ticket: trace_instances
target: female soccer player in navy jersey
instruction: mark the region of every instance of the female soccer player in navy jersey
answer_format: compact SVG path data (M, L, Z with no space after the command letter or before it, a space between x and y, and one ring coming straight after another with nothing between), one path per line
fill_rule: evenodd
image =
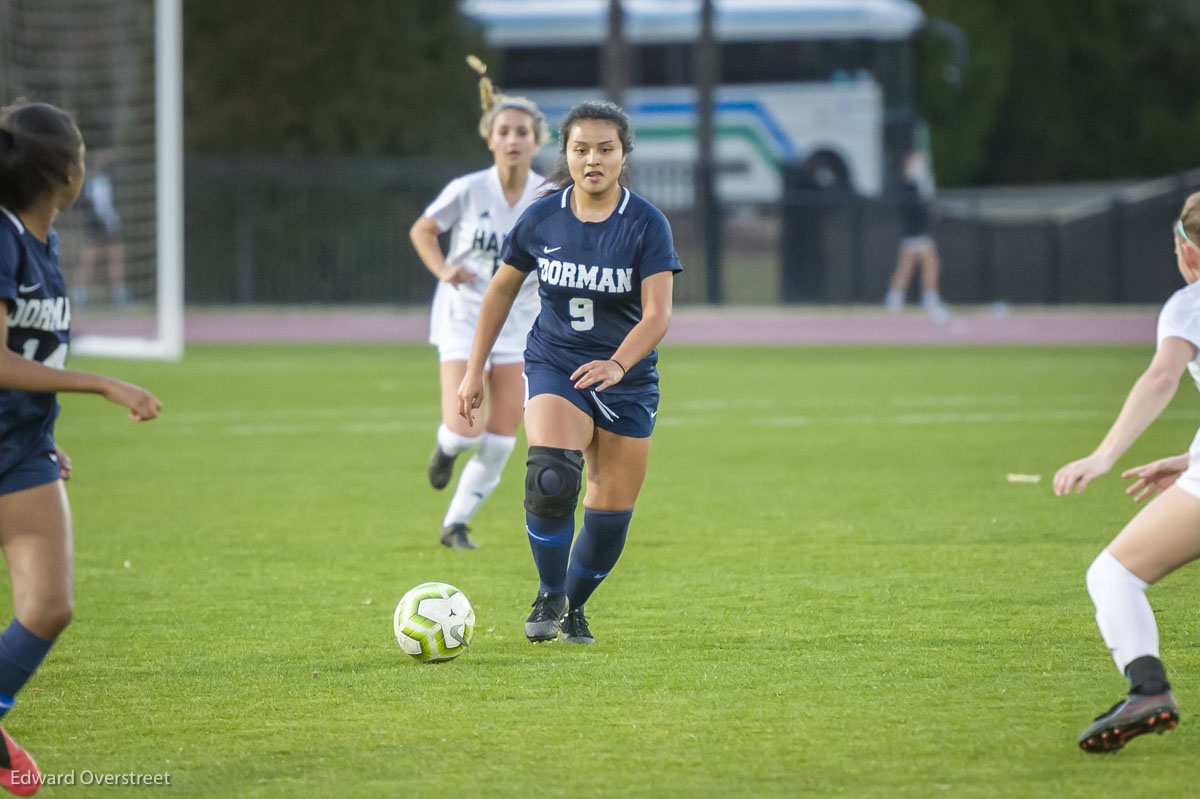
M431 485L440 490L449 483L457 456L474 445L479 447L464 468L441 527L441 542L447 547L473 549L477 545L469 539L467 524L497 486L516 441L515 434L521 420L523 350L526 337L540 306L535 285L531 282L522 288L488 362L490 400L488 412L476 423L469 423L458 414L456 392L465 372L479 309L487 286L497 268L502 243L521 212L535 200L544 178L530 170L533 154L550 136L542 113L527 99L496 94L482 62L472 56L467 60L481 74L480 89L483 111L479 130L494 155L494 166L457 178L447 185L411 228L410 237L420 258L439 281L432 306L430 342L439 347L442 418L428 472ZM444 256L438 243L438 234L451 230L449 253Z
M560 125L560 167L550 181L556 187L521 215L505 244L501 264L485 296L466 373L458 392L459 410L468 420L484 399L483 370L487 355L529 273L537 272L542 309L528 337L525 354L527 461L525 505L527 532L541 583L524 630L529 641L555 640L587 644L594 642L583 611L586 601L615 564L623 548L633 508L645 477L659 397L656 348L669 327L674 276L681 268L667 221L661 212L623 186L620 179L633 142L628 115L612 102L585 102L571 110ZM583 525L572 549L574 514L585 464L587 475Z
M94 393L128 408L134 421L155 419L161 407L157 399L142 388L107 377L63 369L69 344L70 305L58 262L58 239L52 225L58 213L69 207L79 195L84 177L83 138L71 117L56 107L37 103L23 103L0 109L0 297L7 311L7 348L0 348L0 544L9 568L15 617L0 635L0 717L13 708L17 692L28 681L71 618L73 606L73 531L63 480L70 476L70 461L52 439L58 409L56 391ZM0 785L16 795L30 795L39 787L36 763L0 726Z
M1163 492L1129 521L1087 569L1086 586L1096 608L1096 622L1116 664L1129 681L1129 695L1099 717L1079 735L1079 744L1086 753L1119 750L1134 736L1173 729L1179 720L1179 711L1159 655L1158 627L1144 590L1178 568L1200 557L1200 432L1187 452L1128 469L1121 476L1136 480L1126 491L1137 502ZM1147 369L1135 383L1113 425L1092 454L1061 467L1052 484L1057 495L1083 491L1094 478L1104 475L1170 402L1186 369L1200 388L1200 192L1188 196L1173 231L1177 268L1188 285L1174 293L1164 305L1158 320L1157 349Z

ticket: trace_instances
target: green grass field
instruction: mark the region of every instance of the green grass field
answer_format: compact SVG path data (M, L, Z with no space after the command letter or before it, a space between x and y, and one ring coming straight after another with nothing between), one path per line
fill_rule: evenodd
M1182 727L1171 735L1138 739L1117 756L1083 756L1075 735L1125 689L1099 637L1082 577L1088 564L1134 510L1117 475L1100 479L1082 497L1054 498L1048 483L1055 468L1095 446L1149 355L1149 348L665 348L662 366L664 395L646 484L621 563L588 605L596 646L529 645L521 628L537 583L523 527L521 444L498 491L472 524L479 551L448 551L436 544L447 494L429 489L423 472L437 421L435 353L424 346L193 346L181 365L75 360L72 367L107 371L152 388L166 404L160 420L137 426L98 397L65 397L58 438L75 462L71 493L77 536L76 618L5 722L49 774L169 773L174 796L846 796L850 797L1180 795L1193 791L1200 705L1200 569L1185 569L1152 589L1165 659L1183 709ZM462 588L478 611L471 651L448 665L421 665L402 654L392 634L392 609L406 589L432 579ZM1187 386L1121 465L1185 450L1197 424L1198 397ZM121 795L121 788L45 787L45 796ZM1043 475L1038 485L1006 482L1009 472Z

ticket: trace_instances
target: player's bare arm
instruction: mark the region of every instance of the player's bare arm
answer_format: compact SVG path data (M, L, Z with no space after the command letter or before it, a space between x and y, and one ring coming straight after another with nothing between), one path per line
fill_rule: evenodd
M1123 479L1139 478L1126 489L1126 494L1132 496L1135 503L1140 503L1173 485L1180 475L1187 470L1190 462L1190 454L1186 452L1181 454L1164 458L1126 470L1122 474Z
M1063 466L1056 474L1053 483L1055 494L1061 496L1072 492L1081 493L1092 480L1108 472L1116 461L1167 406L1177 389L1180 378L1187 364L1196 354L1196 347L1189 342L1173 336L1165 338L1145 372L1138 378L1126 399L1116 420L1100 444L1092 454Z
M441 232L434 220L422 214L410 229L410 239L422 262L438 280L456 286L473 281L474 275L463 266L453 266L447 263L438 241L438 237Z
M64 392L100 394L110 401L123 405L131 410L131 417L136 421L154 419L161 408L161 403L147 391L131 384L101 375L52 367L26 358L6 348L0 348L0 388L10 390L50 393ZM8 311L9 303L3 301L2 306Z
M663 339L669 327L673 304L672 297L674 272L659 272L644 279L641 286L642 318L629 332L615 353L607 360L596 360L581 365L571 376L577 389L594 387L600 392L624 378L625 370L645 358Z

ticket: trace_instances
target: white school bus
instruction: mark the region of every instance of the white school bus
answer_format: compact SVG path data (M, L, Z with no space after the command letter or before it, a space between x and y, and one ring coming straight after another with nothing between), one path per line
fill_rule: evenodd
M878 196L908 150L919 144L921 123L915 109L915 38L927 20L911 0L714 0L714 30L721 52L721 81L714 94L718 194L724 203L775 204L782 195L784 164L804 164L817 185L840 185L868 196ZM625 37L629 46L629 84L623 102L635 125L634 173L637 190L665 210L690 207L693 201L692 170L696 157L697 98L691 62L700 24L701 0L622 0ZM483 26L487 44L501 54L497 83L504 92L529 96L546 114L552 128L579 101L603 97L601 64L608 31L609 0L464 0L463 13ZM556 151L548 146L539 157L538 168L547 169Z

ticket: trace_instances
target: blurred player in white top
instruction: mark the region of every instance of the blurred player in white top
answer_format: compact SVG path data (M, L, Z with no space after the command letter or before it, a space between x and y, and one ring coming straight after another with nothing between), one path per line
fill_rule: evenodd
M1162 492L1126 525L1087 570L1087 588L1096 607L1096 621L1118 668L1129 678L1129 694L1081 733L1078 743L1085 752L1105 752L1120 749L1132 736L1174 729L1180 716L1159 655L1157 625L1144 590L1178 568L1200 557L1200 432L1187 452L1125 470L1123 477L1137 480L1125 491L1137 502ZM1054 477L1054 491L1059 495L1082 491L1092 479L1105 474L1170 402L1186 369L1200 386L1200 250L1200 192L1188 197L1174 229L1176 266L1188 285L1171 295L1159 316L1156 351L1150 364L1132 388L1114 424L1091 455L1063 466Z
M421 260L439 281L432 304L430 342L439 349L442 420L429 465L429 480L437 490L449 484L457 456L471 447L479 447L464 468L441 528L441 543L452 548L474 549L466 525L497 485L514 443L524 407L523 356L527 335L540 307L535 279L530 279L523 287L488 361L489 407L471 423L458 414L457 390L465 372L483 295L500 262L501 246L522 211L535 200L544 178L530 170L533 155L550 136L544 117L531 100L498 94L485 74L486 66L472 55L467 60L481 75L480 89L483 112L479 130L494 155L494 166L452 180L411 227L410 238ZM451 231L449 252L443 256L437 235Z

